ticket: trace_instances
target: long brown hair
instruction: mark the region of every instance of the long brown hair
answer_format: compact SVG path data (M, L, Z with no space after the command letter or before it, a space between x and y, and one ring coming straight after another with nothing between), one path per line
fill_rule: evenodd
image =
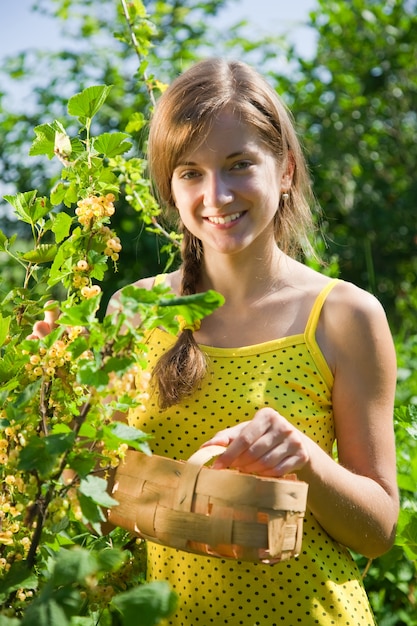
M151 121L148 145L148 158L149 172L160 203L169 213L176 212L171 187L172 176L176 165L187 152L204 142L217 115L227 107L243 122L255 128L261 141L276 157L278 163L284 167L290 158L294 168L291 187L286 198L282 195L274 220L276 242L285 253L295 257L302 250L312 251L309 239L313 226L310 205L312 194L306 164L290 113L281 99L267 81L252 68L242 62L217 59L209 59L197 63L175 80L159 99ZM206 371L206 361L194 338L191 329L185 329L179 336L175 345L163 355L157 364L153 374L159 388L160 406L164 408L177 403L199 385ZM186 295L195 293L199 279L203 249L200 241L183 226L181 294Z

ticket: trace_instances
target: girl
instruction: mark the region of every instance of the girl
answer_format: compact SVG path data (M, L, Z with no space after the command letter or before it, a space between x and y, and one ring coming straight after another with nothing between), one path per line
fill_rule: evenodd
M168 210L177 214L184 236L181 269L156 280L164 280L175 293L187 294L214 289L225 296L225 304L203 320L199 329L184 329L177 340L159 328L148 336L149 358L156 389L145 412L130 415L130 423L153 435L153 452L186 460L200 445L219 444L226 447L215 466L277 477L293 471L310 486L302 552L298 558L271 566L200 557L149 543L148 578L168 579L180 597L178 610L170 625L216 624L241 625L304 624L370 625L374 623L358 572L346 547L373 558L388 550L393 542L398 509L392 416L396 369L393 345L384 312L375 298L353 285L321 275L293 258L305 241L311 227L308 179L304 160L289 114L272 88L245 64L214 59L201 62L176 79L160 99L152 120L149 139L149 169L161 202ZM155 278L138 281L140 286L152 287ZM338 463L331 456L337 438Z

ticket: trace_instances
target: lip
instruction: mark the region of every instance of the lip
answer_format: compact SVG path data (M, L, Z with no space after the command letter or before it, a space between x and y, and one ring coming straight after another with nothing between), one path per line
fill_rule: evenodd
M203 218L210 223L216 226L228 226L233 224L239 220L243 216L245 212L240 210L240 212L236 212L224 215L210 216Z

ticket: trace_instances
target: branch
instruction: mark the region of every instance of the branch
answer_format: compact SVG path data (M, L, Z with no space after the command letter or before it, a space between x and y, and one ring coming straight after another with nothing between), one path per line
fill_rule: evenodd
M134 31L134 26L130 17L127 5L125 0L120 0L129 30L132 43L139 60L139 64L141 65L143 60L139 49L139 45ZM144 70L143 74L148 93L152 104L155 106L156 103L153 91L153 87L149 83L149 79L147 75L146 70Z

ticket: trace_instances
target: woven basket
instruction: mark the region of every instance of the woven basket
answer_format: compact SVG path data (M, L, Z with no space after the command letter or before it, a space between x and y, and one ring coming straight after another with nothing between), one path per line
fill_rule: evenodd
M246 474L233 470L215 470L203 465L226 449L220 446L209 446L200 449L186 462L153 455L149 456L136 451L128 451L125 460L117 469L112 495L120 503L109 510L108 519L113 524L122 527L147 540L193 553L250 561L273 563L296 556L301 548L303 519L307 500L307 484L295 479L277 479Z

